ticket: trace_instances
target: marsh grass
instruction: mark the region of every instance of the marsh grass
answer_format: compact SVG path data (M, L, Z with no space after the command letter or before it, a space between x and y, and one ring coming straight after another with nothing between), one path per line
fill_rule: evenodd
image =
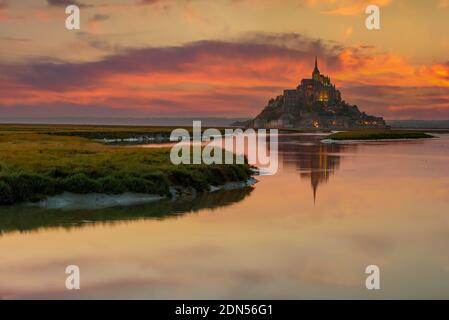
M359 130L340 132L332 134L326 137L327 139L340 140L369 140L392 139L411 139L432 138L433 136L421 131L400 130L380 129L366 129L364 130Z
M147 148L124 146L113 146L105 145L91 139L70 135L49 134L49 132L61 132L80 131L80 126L33 126L1 125L0 130L0 204L10 204L18 202L38 200L46 196L67 191L78 193L97 192L115 194L126 192L139 192L170 196L170 186L191 187L198 191L207 191L210 185L220 185L232 181L244 181L250 177L251 171L249 165L173 165L170 161L170 148ZM82 126L82 130L104 132L105 127ZM107 130L112 132L115 128L107 126ZM133 128L129 130L142 130Z

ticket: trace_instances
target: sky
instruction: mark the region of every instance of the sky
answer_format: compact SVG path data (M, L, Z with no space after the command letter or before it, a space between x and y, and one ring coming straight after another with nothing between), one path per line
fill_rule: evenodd
M310 78L316 55L321 73L329 75L347 102L358 105L362 111L389 119L449 119L449 0L379 0L375 1L349 0L128 0L0 0L0 117L176 117L191 116L252 117L258 114L270 98L279 95L285 88L295 88L302 78ZM380 6L380 30L368 30L365 26L365 9L370 3ZM65 7L71 4L79 5L81 15L81 30L67 30Z

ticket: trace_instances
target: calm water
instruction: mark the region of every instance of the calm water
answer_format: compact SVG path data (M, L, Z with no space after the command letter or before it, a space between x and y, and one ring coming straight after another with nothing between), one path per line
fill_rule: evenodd
M96 211L54 211L17 207L0 209L0 298L297 298L449 298L449 135L440 135L439 139L419 141L374 142L339 145L319 144L320 136L297 135L280 137L280 170L275 176L260 176L254 189L223 192L177 202L168 201L125 208L115 208ZM81 268L81 291L65 290L65 266L75 264ZM381 291L368 291L365 287L365 266L377 264L381 270Z

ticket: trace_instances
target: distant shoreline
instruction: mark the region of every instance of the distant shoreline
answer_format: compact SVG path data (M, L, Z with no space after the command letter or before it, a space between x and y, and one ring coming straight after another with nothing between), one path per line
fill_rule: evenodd
M68 125L91 126L93 125L108 126L191 126L193 120L201 120L204 126L215 127L228 127L241 126L250 120L250 117L204 117L200 116L196 117L192 117L183 118L171 117L0 117L0 124L13 125ZM397 120L393 119L384 121L393 128L410 129L445 129L449 130L449 119L441 120Z

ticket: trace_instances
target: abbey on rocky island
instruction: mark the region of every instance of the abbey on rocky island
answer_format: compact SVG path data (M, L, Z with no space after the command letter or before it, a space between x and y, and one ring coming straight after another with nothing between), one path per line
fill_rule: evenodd
M342 100L340 92L331 81L329 77L321 74L318 68L317 57L311 79L302 79L296 89L288 89L284 90L283 94L269 100L268 104L256 118L248 122L248 127L259 128L299 129L318 128L328 129L361 128L381 128L386 127L385 121L380 117L372 116L360 111L356 105L350 105Z

